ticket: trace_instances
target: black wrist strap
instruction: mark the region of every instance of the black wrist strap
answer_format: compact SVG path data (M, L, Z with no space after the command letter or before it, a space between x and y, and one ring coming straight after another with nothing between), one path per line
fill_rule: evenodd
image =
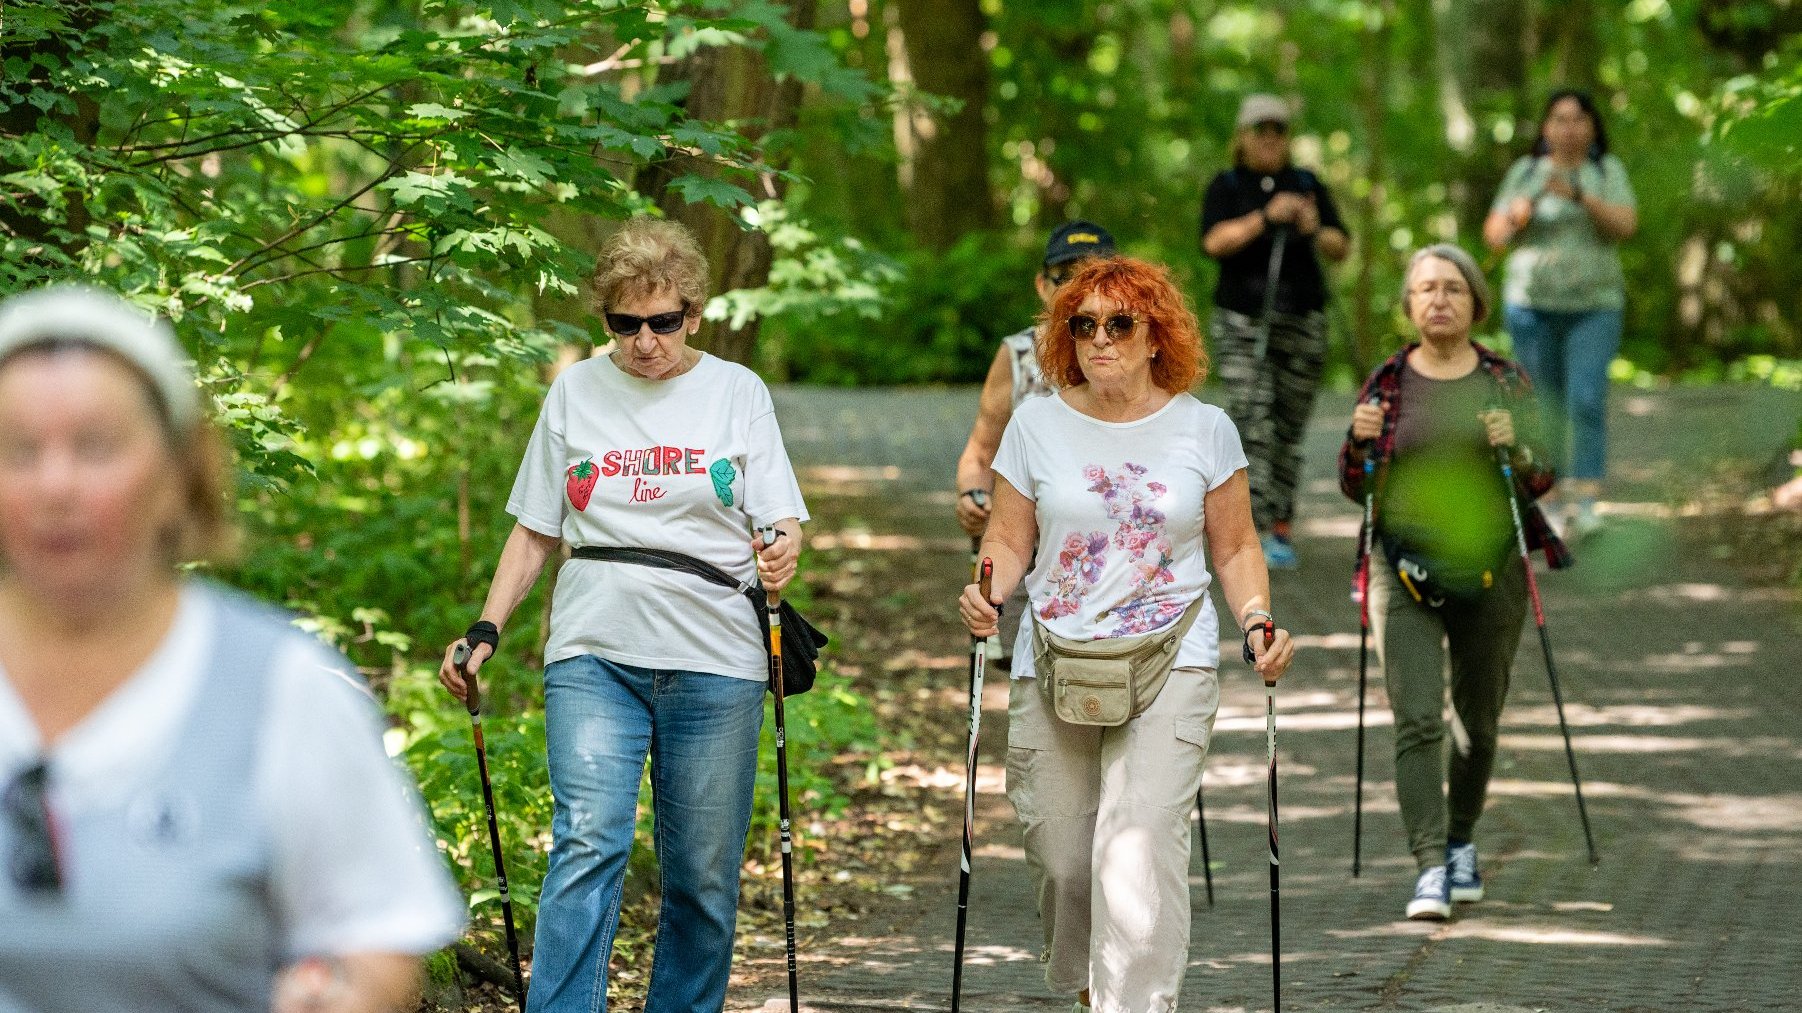
M1248 664L1256 664L1256 656L1251 643L1251 638L1254 631L1266 632L1273 637L1277 629L1274 621L1267 621L1251 624L1245 627L1242 649L1243 660Z
M485 644L490 647L491 655L498 651L499 637L499 629L494 623L484 620L479 620L469 627L464 636L465 640L472 648L478 644Z

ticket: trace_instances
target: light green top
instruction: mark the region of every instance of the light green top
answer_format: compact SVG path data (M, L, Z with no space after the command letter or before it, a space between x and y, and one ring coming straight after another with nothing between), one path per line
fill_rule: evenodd
M1623 308L1624 280L1615 242L1602 234L1589 212L1576 202L1546 192L1546 182L1557 170L1548 157L1527 156L1516 161L1508 170L1491 210L1502 211L1519 196L1534 200L1533 217L1517 237L1506 264L1503 298L1506 303L1537 309L1567 312ZM1599 163L1586 159L1577 170L1580 188L1614 205L1637 205L1623 164L1614 155L1604 155Z

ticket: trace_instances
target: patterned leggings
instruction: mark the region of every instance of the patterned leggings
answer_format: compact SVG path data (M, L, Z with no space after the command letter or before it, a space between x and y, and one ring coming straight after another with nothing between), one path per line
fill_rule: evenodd
M1257 318L1216 307L1209 326L1217 374L1230 393L1227 411L1238 430L1249 464L1249 478L1254 522L1260 531L1268 531L1273 523L1292 521L1301 463L1300 446L1314 403L1326 354L1327 324L1322 311L1301 315L1273 313L1265 362L1260 366L1256 359Z

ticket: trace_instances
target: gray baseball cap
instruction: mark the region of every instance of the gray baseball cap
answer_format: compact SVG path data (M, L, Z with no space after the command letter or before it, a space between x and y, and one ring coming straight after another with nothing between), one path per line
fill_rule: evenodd
M1236 128L1246 128L1262 122L1277 122L1287 125L1292 120L1292 112L1287 102L1276 95L1265 93L1254 93L1246 96L1241 102L1236 119Z
M199 420L202 405L191 365L168 324L107 291L82 285L58 284L19 294L0 303L0 362L23 349L48 342L71 341L113 352L139 368L152 382L176 427L184 429Z

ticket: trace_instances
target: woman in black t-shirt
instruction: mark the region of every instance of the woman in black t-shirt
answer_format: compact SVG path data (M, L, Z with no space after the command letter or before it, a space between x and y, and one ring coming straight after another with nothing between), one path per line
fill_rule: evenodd
M1249 462L1253 510L1269 566L1280 569L1296 567L1297 559L1289 537L1300 463L1300 444L1313 404L1326 352L1326 287L1319 256L1336 262L1345 258L1350 242L1332 198L1316 176L1289 163L1289 106L1277 96L1253 93L1241 103L1232 150L1234 166L1213 178L1204 199L1201 227L1203 252L1222 263L1209 331L1219 375L1233 393L1227 408L1241 436ZM1272 266L1276 269L1274 291L1269 291ZM1272 261L1280 236L1281 256Z

